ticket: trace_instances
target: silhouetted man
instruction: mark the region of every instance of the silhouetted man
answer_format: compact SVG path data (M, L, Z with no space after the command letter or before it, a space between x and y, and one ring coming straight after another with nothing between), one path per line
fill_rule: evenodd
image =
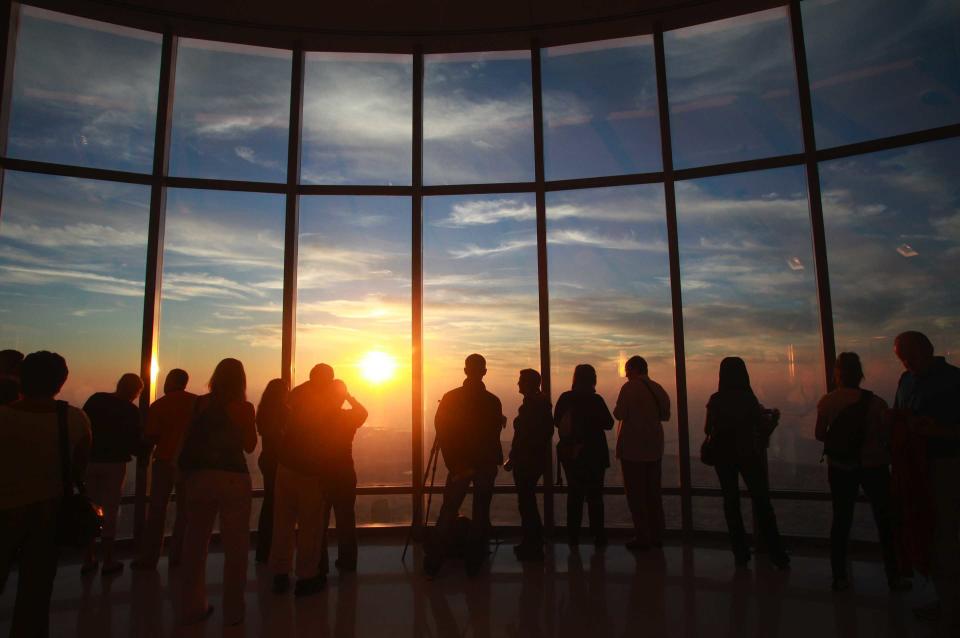
M931 549L931 574L940 604L916 609L918 617L929 619L940 617L942 636L956 636L960 630L958 611L960 607L960 369L947 363L943 357L934 356L934 347L928 338L920 332L910 331L896 336L894 349L905 370L899 381L894 407L909 414L911 427L928 439L927 466L935 514L934 537Z
M185 506L185 482L178 469L178 456L188 427L192 419L196 395L186 391L190 375L184 370L175 367L167 374L164 384L164 395L150 405L144 434L147 441L154 445L149 509L140 549L140 556L131 564L132 568L140 570L152 570L156 568L162 549L167 510L171 494L175 487L177 500L176 517L168 557L170 566L179 564L186 525Z
M442 398L435 417L436 434L448 473L443 493L443 499L433 541L428 543L424 566L425 572L432 577L438 572L452 544L452 534L459 510L469 488L473 486L472 522L468 535L464 557L468 574L475 575L486 558L490 523L490 508L497 469L503 460L499 434L505 423L500 400L486 389L482 381L486 371L486 361L480 354L472 354L466 358L464 371L466 378L462 386L447 393Z
M9 405L20 398L20 393L19 368L24 356L21 352L12 349L0 350L0 405Z
M547 469L554 427L550 401L541 391L541 375L534 369L520 370L518 389L524 398L514 422L514 434L508 461L504 469L513 472L518 498L518 505L521 518L522 542L513 548L518 560L543 561L543 527L536 500L536 485Z

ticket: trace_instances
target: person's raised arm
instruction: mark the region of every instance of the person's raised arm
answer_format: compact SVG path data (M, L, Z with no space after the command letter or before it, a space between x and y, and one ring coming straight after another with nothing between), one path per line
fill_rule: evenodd
M356 400L351 394L347 394L345 398L347 402L350 406L351 420L355 428L361 427L367 419L369 414L365 407Z

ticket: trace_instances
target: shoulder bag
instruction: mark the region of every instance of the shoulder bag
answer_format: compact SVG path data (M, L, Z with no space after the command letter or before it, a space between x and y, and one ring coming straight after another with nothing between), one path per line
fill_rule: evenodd
M58 514L56 535L58 546L80 549L86 547L101 534L104 519L103 509L86 496L83 483L74 483L71 477L71 452L69 442L67 415L68 404L62 400L56 403L63 492L62 503Z

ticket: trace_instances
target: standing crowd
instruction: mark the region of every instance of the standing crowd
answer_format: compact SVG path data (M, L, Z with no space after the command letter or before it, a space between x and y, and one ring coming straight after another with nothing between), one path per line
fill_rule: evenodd
M97 392L79 410L55 399L69 375L63 357L43 350L24 356L9 349L0 354L0 579L4 583L14 561L20 566L11 636L47 636L50 597L57 568L58 532L65 495L79 484L104 513L100 539L86 547L80 573L114 575L125 569L114 553L117 517L130 458L150 453L152 464L149 509L133 570L155 570L166 542L169 566L179 570L180 592L177 615L187 625L210 617L205 578L208 544L218 517L224 556L223 618L227 625L242 623L248 564L252 486L246 458L261 442L258 462L265 484L254 558L272 569L274 592L306 596L323 589L329 569L327 531L332 513L336 519L338 550L335 566L341 573L357 570L356 483L351 442L369 414L325 363L314 366L307 381L291 390L281 378L269 382L256 409L246 398L246 375L241 361L226 358L218 364L202 397L187 392L188 373L175 368L166 376L163 396L150 405L143 427L136 404L144 385L137 374L122 374L114 392ZM438 520L425 536L424 573L435 579L450 557L462 558L469 576L479 574L489 554L490 508L498 468L513 473L523 534L513 551L521 561L543 561L545 538L536 496L537 485L551 466L555 432L558 482L567 482L566 535L571 548L580 544L584 505L594 546L607 546L603 493L610 456L607 433L617 425L615 450L635 531L626 548L640 552L662 548L664 528L661 482L665 422L671 418L670 398L639 355L626 361L626 378L612 412L596 391L597 371L586 363L575 367L572 385L552 406L537 370L520 370L517 389L524 399L513 422L513 440L505 458L499 438L507 422L500 400L484 386L486 359L475 353L466 358L463 384L444 395L435 414L435 454L442 455L447 471ZM895 353L904 368L892 406L862 386L863 369L856 353L840 353L835 363L835 388L818 402L814 436L823 443L834 513L830 536L834 591L848 589L847 548L856 500L862 488L873 510L890 591L908 591L914 571L932 578L939 602L915 610L918 617L939 621L945 635L957 635L960 594L960 370L934 354L933 344L920 332L904 332L895 339ZM749 492L757 525L774 567L788 570L791 560L779 533L766 473L766 449L780 414L759 404L744 360L729 356L720 363L718 388L708 401L701 460L717 472L735 565L746 568L752 555L740 508L740 477ZM174 493L177 505L172 537L165 539L167 507ZM459 516L466 495L472 494L472 516Z

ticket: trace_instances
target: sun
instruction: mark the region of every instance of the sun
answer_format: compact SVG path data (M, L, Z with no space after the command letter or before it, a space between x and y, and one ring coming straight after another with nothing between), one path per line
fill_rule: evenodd
M358 364L361 374L365 380L371 383L378 384L388 381L394 376L397 366L396 360L390 355L381 351L369 351L363 357Z

